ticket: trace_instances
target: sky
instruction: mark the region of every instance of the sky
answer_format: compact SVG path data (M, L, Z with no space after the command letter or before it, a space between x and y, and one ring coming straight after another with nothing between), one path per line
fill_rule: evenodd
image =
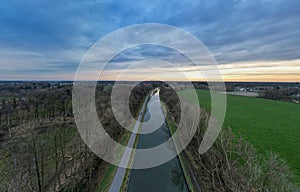
M106 0L55 0L51 1L29 0L25 1L17 0L2 0L0 4L0 80L73 80L77 69L82 59L90 48L100 39L120 28L143 23L160 23L183 29L198 38L214 57L218 65L220 73L225 81L281 81L300 82L300 1L296 0L190 0L148 0L143 1L121 0L112 1ZM171 80L181 80L174 71L179 68L184 70L190 80L203 80L202 76L195 73L198 69L183 55L167 47L151 45L133 47L118 54L111 60L102 76L103 79L112 80L125 69L136 62L148 59L160 59L177 65L172 67L164 63L153 60L153 65L149 69L138 65L124 78L128 80L143 78L150 69L162 72ZM200 69L208 72L211 67L206 65ZM152 65L148 61L147 66ZM132 38L128 34L128 39ZM101 59L101 54L97 56Z

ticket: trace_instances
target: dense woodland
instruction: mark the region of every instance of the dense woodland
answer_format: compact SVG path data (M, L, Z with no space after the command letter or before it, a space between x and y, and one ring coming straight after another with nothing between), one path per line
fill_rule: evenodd
M91 152L81 139L74 122L72 110L72 84L68 83L48 83L44 82L40 83L32 82L22 83L5 83L0 85L1 92L0 123L0 167L1 171L0 180L0 191L20 191L24 192L29 191L90 191L96 186L100 176L103 175L107 163L103 161ZM115 120L110 105L111 84L101 83L97 85L96 94L96 102L98 115L108 134L112 136L117 140L122 137L125 131ZM143 101L150 89L141 84L135 87L132 92L130 98L130 109L133 116L136 116Z

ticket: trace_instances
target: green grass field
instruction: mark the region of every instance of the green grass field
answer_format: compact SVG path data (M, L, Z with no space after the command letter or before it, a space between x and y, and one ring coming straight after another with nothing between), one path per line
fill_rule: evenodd
M265 155L271 151L281 156L290 166L296 176L296 180L300 182L300 105L298 104L255 98L241 96L227 95L227 110L224 124L226 128L230 127L233 131L235 133L240 135L248 141L252 143L259 153ZM206 90L197 90L200 106L210 110L210 92ZM184 90L179 93L190 101L196 103L197 101L191 99L191 90Z

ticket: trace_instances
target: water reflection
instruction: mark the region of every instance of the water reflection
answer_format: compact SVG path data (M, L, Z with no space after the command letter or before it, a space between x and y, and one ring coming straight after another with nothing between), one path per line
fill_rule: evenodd
M167 192L187 192L188 190L180 164L178 157L177 157L166 163L156 167L147 169L137 170L132 170L130 177L127 191L130 192ZM170 138L170 132L165 121L158 129L151 133L147 134L140 134L137 148L143 149L148 148L154 147L163 143ZM148 104L158 100L159 98L159 91L156 91L156 93L151 95L150 102L149 100ZM160 103L154 106L157 114L152 116L156 116L159 114L163 115ZM135 158L135 162L142 161L144 157L137 154ZM149 111L146 111L145 117L148 118L150 117ZM153 113L153 107L152 110Z
M178 187L180 191L185 191L186 183L185 179L184 174L181 168L178 163L178 165L174 168L173 167L172 174L172 182Z

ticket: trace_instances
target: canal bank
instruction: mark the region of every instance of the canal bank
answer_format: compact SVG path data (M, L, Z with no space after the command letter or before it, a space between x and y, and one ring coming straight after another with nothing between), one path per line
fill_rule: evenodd
M203 183L199 182L196 177L195 173L192 167L192 164L195 164L191 154L186 151L185 149L179 153L178 151L177 142L178 141L174 140L174 144L176 148L181 167L184 174L188 189L191 192L202 192L206 191L203 187ZM161 103L163 111L166 121L168 127L171 134L171 135L175 134L177 127L176 123L174 123L174 122L170 116L166 103L161 100Z
M137 120L133 129L133 132L132 132L127 144L127 147L123 153L120 163L120 164L124 164L128 165L131 159L132 155L132 149L134 148L138 135L139 134L137 134L140 127L140 122L142 122L142 118L144 117L144 111L147 105L149 95L148 95L145 100L142 106L141 113L138 114ZM122 188L124 183L123 182L127 172L127 169L120 166L117 169L108 191L111 192L121 191Z
M186 153L186 151L182 151L178 156L180 162L185 178L188 188L190 192L203 192L205 191L202 184L200 185L196 178L195 173L192 168L191 163L196 163L192 160L192 156L190 154L188 158L188 156ZM172 122L170 118L166 116L166 121L170 131L171 131L171 134L174 134L177 126ZM176 141L174 141L176 147ZM176 148L177 150L177 147Z
M161 192L185 192L189 191L188 189L186 180L178 156L171 160L161 165L152 168L144 169L135 169L131 170L127 191L130 192L154 192L152 191ZM140 134L137 146L138 149L145 149L154 147L159 145L167 141L171 136L169 128L165 120L164 123L157 129L153 132L148 134ZM152 105L151 113L159 113L157 114L152 114L153 117L159 115L163 115L162 107L160 103L159 92L159 91L152 95L148 103L144 119L145 122L151 118L151 115L149 110L149 106ZM144 157L137 154L135 157L134 163L143 160ZM142 129L147 129L146 127L142 127Z
M129 167L126 171L122 184L120 191L127 191L128 189L128 185L131 174L131 169L133 166L135 156L135 152L133 151L130 158L128 167ZM142 123L144 120L144 119L147 108L146 107L142 109L144 110L142 111L141 112L142 116L141 121ZM134 145L133 149L134 147L134 150L137 146L139 138L139 134L137 134ZM150 99L150 94L152 93L150 93L145 100L146 106L147 104L148 103ZM141 124L140 125L141 127Z

